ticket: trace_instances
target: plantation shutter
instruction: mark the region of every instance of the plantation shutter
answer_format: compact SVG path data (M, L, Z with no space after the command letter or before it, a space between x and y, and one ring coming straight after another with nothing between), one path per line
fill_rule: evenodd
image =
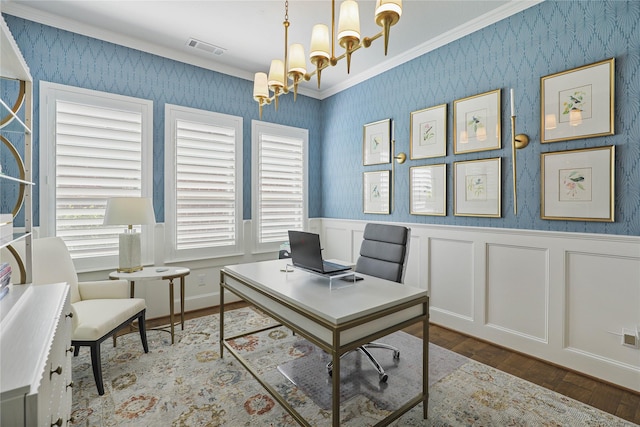
M67 245L73 258L118 254L118 235L125 227L108 227L103 225L106 200L111 197L142 197L142 113L56 100L55 155L56 184L55 193L56 235L62 237Z
M219 126L176 119L176 250L213 247L235 246L237 233L236 214L236 133L235 128Z
M304 220L304 140L299 138L280 136L262 132L259 137L259 165L258 204L259 216L258 235L259 243L280 242L288 241L288 229L303 230Z

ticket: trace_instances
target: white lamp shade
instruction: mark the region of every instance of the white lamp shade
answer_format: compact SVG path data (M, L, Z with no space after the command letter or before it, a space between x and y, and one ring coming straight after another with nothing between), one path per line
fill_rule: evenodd
M289 51L289 68L288 66L289 73L306 73L306 59L304 53L304 48L302 44L296 44L291 44Z
M104 225L144 225L155 224L155 216L151 198L137 197L117 197L108 199L104 219Z
M312 33L310 49L310 58L319 57L330 58L330 51L329 47L330 45L329 30L327 26L323 24L315 24L312 30Z
M253 98L257 100L261 97L268 98L268 93L267 74L263 72L255 73L254 82Z
M346 37L354 37L360 40L360 32L359 13L358 4L352 0L346 0L341 4L340 11L338 29L338 39L340 40Z
M275 59L272 60L268 77L268 84L271 88L271 86L283 87L285 79L284 78L284 63L280 60Z
M376 17L381 14L387 12L393 12L401 16L402 12L402 0L376 0L375 15Z

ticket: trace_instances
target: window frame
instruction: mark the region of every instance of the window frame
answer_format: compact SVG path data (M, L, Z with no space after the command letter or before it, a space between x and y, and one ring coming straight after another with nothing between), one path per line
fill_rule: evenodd
M230 256L242 255L244 243L243 206L243 117L236 116L171 104L165 104L165 154L164 158L165 206L165 248L164 255L167 262L206 259ZM175 140L177 120L181 120L217 126L233 127L235 131L235 221L236 229L235 244L228 246L177 250L176 245L175 232L177 227L176 208L176 145Z
M39 109L40 113L39 133L40 137L39 158L39 237L47 237L56 236L56 138L56 100L68 102L94 105L100 108L107 108L138 112L142 115L141 134L141 197L153 197L153 101L149 100L44 81L40 81ZM74 264L78 272L103 270L116 267L118 263L117 250L115 255L80 258L74 258ZM153 262L153 225L141 226L142 263L148 264Z
M277 252L283 242L273 242L261 243L259 239L260 222L259 201L259 154L260 134L263 133L290 138L298 138L302 139L303 160L303 183L302 187L303 191L303 217L302 219L303 229L307 229L308 219L308 202L309 172L308 168L309 146L309 133L308 129L276 124L257 120L252 120L252 176L251 181L252 187L252 234L253 246L252 251L254 254L272 252Z

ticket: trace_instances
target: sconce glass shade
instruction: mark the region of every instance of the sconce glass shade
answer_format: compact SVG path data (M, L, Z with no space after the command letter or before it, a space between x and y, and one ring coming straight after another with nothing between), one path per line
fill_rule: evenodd
M545 129L548 130L554 129L557 127L557 123L555 114L549 114L545 115Z
M269 96L268 93L267 74L263 72L255 73L254 82L254 87L253 94L254 100L259 101L261 97L266 98Z
M569 121L571 126L577 126L581 124L582 122L582 111L577 109L571 109L569 113Z
M128 229L123 233L119 234L119 272L133 272L142 270L140 233L136 233L132 226L137 224L144 225L155 224L155 216L151 199L139 197L117 197L108 199L103 223L106 225L128 225Z

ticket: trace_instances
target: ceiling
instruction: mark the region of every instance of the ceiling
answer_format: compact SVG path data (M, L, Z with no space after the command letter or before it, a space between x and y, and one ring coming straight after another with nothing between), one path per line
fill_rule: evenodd
M272 58L284 58L284 29L285 1L261 0L162 0L158 1L144 0L112 1L98 0L1 0L0 10L4 13L177 60L253 81L254 72L267 72ZM350 75L346 70L346 61L340 61L337 66L326 69L322 74L322 87L318 91L316 78L301 85L299 92L305 95L323 99L369 78L538 3L543 0L404 0L402 18L391 30L388 55L384 57L383 38L374 41L370 48L359 50L352 55ZM323 23L331 27L331 1L290 0L288 5L289 29L289 43L302 43L307 56L310 43L311 29L315 23ZM374 21L375 0L359 0L361 36L373 36L381 30ZM188 39L194 39L218 47L215 54L188 46ZM341 0L336 1L336 27ZM336 43L336 57L344 50ZM314 69L308 60L308 72Z

